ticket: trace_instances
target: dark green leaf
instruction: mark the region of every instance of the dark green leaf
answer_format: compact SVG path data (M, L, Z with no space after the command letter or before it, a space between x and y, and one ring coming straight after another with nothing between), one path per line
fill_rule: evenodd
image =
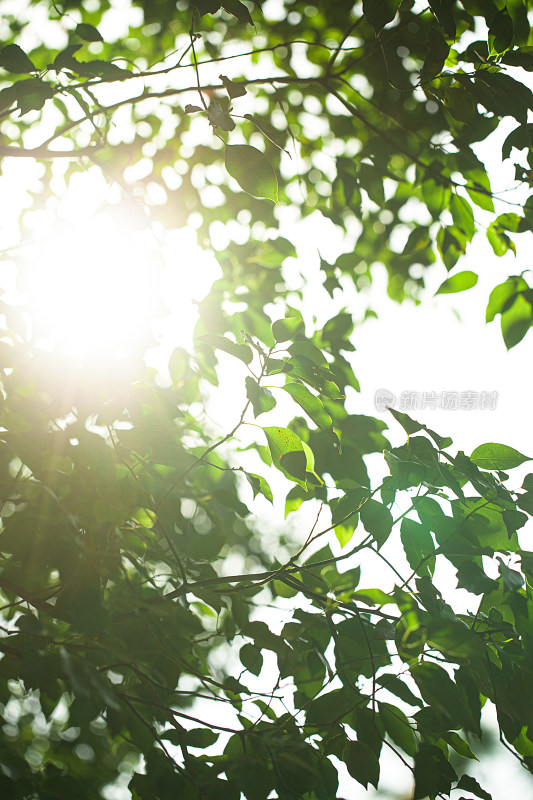
M378 758L368 745L361 741L348 741L343 752L343 760L351 776L366 788L370 782L377 789L379 778L380 765Z
M431 618L427 628L427 640L429 644L439 650L451 660L468 658L483 657L484 652L481 640L467 625L458 620L439 618Z
M470 561L464 561L459 566L457 572L458 588L463 588L475 594L482 594L493 591L497 588L498 584L496 580L489 578L481 567L477 563Z
M395 675L388 673L383 673L375 679L379 685L385 688L404 702L413 706L422 706L423 704L422 700L414 695L404 681Z
M462 704L460 691L444 669L436 664L427 662L422 662L411 667L411 674L419 688L421 694L427 704L432 706L445 716L454 716L460 712Z
M206 14L214 14L220 9L221 5L220 0L192 0L192 5L197 9L200 16L204 16Z
M393 522L392 516L388 508L384 505L373 499L368 499L361 508L360 514L361 520L365 528L373 537L379 549L383 545L391 533Z
M502 54L511 46L513 39L513 21L505 8L493 17L489 30L489 43L492 53L497 54Z
M82 45L80 44L71 44L57 55L53 62L53 66L56 71L63 69L75 69L78 63L73 57L76 52L81 49Z
M456 35L456 26L453 11L453 0L429 0L429 5L448 38L454 39Z
M492 800L492 795L485 791L473 777L463 774L460 778L457 784L457 789L462 789L471 793L482 800Z
M241 648L239 653L239 657L244 667L257 676L261 671L263 663L263 657L260 649L254 645L246 642Z
M38 71L33 63L19 46L15 44L10 44L0 50L0 66L12 73L21 74L26 74Z
M204 749L210 746L216 742L219 736L219 732L205 728L195 728L187 731L186 734L186 739L188 747L191 747Z
M223 84L231 100L232 98L243 96L246 94L246 90L245 86L241 83L237 83L231 80L224 75L220 75L219 77Z
M379 702L379 709L380 716L384 724L386 731L394 742L398 745L410 756L414 756L416 752L416 741L413 729L404 713L397 707L387 703Z
M247 7L239 0L222 0L222 8L230 14L237 18L241 22L247 23L253 26L253 21Z
M81 38L87 41L92 42L102 42L103 38L97 29L93 26L89 24L83 23L79 23L76 28L76 34Z
M415 757L414 774L415 781L414 800L423 800L429 796L434 798L440 793L449 794L452 782L457 779L457 775L440 748L434 745L421 744L418 752Z
M505 590L511 592L519 591L524 586L524 578L519 572L508 567L499 556L498 558L499 564L499 573L503 580Z
M402 521L400 534L403 547L411 569L421 575L427 574L433 575L435 564L435 544L429 530L421 524L406 517Z

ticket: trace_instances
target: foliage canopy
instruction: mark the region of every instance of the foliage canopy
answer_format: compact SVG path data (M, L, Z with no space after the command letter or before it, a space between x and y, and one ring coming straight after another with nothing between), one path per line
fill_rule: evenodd
M445 438L397 410L390 412L406 433L405 445L391 447L382 420L347 411L346 392L360 390L350 362L354 319L342 309L317 331L307 321L304 292L286 284L282 267L295 245L277 233L281 209L290 206L296 216L320 213L345 231L347 250L332 265L321 259L324 291L338 299L343 280L365 290L376 262L386 265L390 297L419 300L427 268L439 260L452 272L480 227L498 258L515 249L515 239L532 234L532 92L526 83L533 59L527 0L405 0L241 2L237 0L142 0L118 9L106 1L66 2L36 2L1 21L0 155L6 164L30 158L40 163L40 181L20 219L20 247L31 239L35 212L55 213L50 200L80 172L96 170L120 191L109 203L138 227L164 232L191 225L207 249L223 228L227 242L214 250L221 271L199 306L193 347L173 350L166 385L140 358L152 342L150 320L91 366L44 349L29 310L3 296L1 317L0 586L2 601L0 700L5 722L0 747L0 791L8 798L93 798L124 773L134 800L218 798L330 800L338 795L338 761L360 785L377 787L385 746L412 775L414 800L457 793L491 797L454 758L474 759L485 701L496 707L501 740L529 771L533 768L533 558L522 530L533 513L533 474L517 492L507 473L529 458L504 444L483 443L468 457ZM490 294L486 321L499 317L506 347L520 343L533 323L533 292L524 275L511 275ZM242 401L232 429L217 437L205 413L206 397L217 393L218 365L229 357L240 365ZM274 538L262 534L246 503L279 503L283 492L289 521L311 505L317 518L310 531L281 524ZM516 201L494 194L478 147L493 134L502 140L501 159L514 164ZM445 599L434 578L445 561L477 610L469 613L453 593ZM478 280L473 271L453 271L438 292L466 291ZM378 484L368 475L364 457L383 451L389 474ZM388 586L369 583L376 558L390 565ZM255 425L256 439L245 453L238 437L245 423ZM288 422L278 408L282 397L296 415ZM408 569L391 562L400 546ZM20 261L16 281L31 280Z

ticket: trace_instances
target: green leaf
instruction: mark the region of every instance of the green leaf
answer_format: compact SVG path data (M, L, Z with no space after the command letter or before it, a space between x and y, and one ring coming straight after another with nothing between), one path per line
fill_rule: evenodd
M377 684L383 687L407 704L414 706L423 706L422 700L414 695L402 679L390 673L383 673L376 678Z
M296 257L297 254L294 245L283 237L279 236L274 239L268 240L261 243L256 250L253 251L247 259L248 263L260 265L262 267L275 269L280 268L287 257Z
M285 519L292 512L297 511L305 500L307 499L306 490L302 489L301 486L295 486L287 493L284 513Z
M443 437L436 433L425 425L414 420L406 414L390 407L388 410L409 435L417 432L423 430L435 441L440 449L445 449L452 444L452 439L449 437Z
M478 276L473 271L464 271L454 275L443 282L435 294L442 294L462 292L475 286L478 280Z
M21 115L25 114L32 110L39 111L42 109L46 101L54 96L54 90L51 84L43 81L38 78L31 78L18 81L15 85L6 91L12 91L20 109Z
M466 242L464 235L459 229L453 226L442 226L438 232L436 240L438 248L445 266L449 272L455 266L461 255L465 252Z
M479 184L477 189L475 180L473 185L469 184L465 186L465 189L470 198L476 205L484 210L491 212L494 212L494 203L491 195L488 190L484 189Z
M12 73L19 74L26 74L38 71L33 63L22 49L17 44L10 44L0 50L0 66Z
M308 340L296 340L288 348L289 353L293 356L302 356L307 359L320 368L330 368L321 349Z
M462 699L459 689L443 668L433 663L424 662L413 665L410 670L423 698L427 704L435 708L446 717L454 717L462 707Z
M495 223L491 223L487 230L487 238L496 256L501 257L511 249L514 251L514 245L509 236L498 227Z
M379 34L383 27L394 19L402 0L363 0L363 12L368 21L372 26L376 34Z
M235 129L235 123L229 114L230 108L230 100L226 97L219 97L212 100L207 110L207 113L210 124L215 128L219 128L223 131L229 132Z
M361 520L367 532L371 534L378 545L378 549L383 545L391 533L393 522L392 516L388 508L381 503L372 499L368 499L361 508L360 514Z
M457 779L457 775L440 748L434 745L421 744L415 759L414 770L415 786L413 800L424 800L428 797L434 798L440 793L449 795L452 782Z
M480 761L473 752L467 742L463 739L456 732L452 731L444 734L443 738L460 756L478 761Z
M186 735L187 746L195 748L204 749L210 746L216 742L219 736L219 732L206 728L196 728L187 730Z
M246 390L247 396L251 402L253 407L254 415L257 418L260 414L265 413L273 409L276 405L276 400L269 390L260 386L256 380L250 376L247 376L245 380Z
M498 285L492 290L487 307L486 314L486 321L491 322L497 314L502 313L509 307L519 291L528 290L529 286L523 278L519 276L511 276L503 283Z
M225 154L225 164L227 172L234 178L243 190L254 197L270 199L278 205L278 184L276 175L270 162L264 153L249 145L226 145Z
M397 707L387 703L379 702L379 713L385 727L386 731L393 741L398 745L410 756L414 756L417 748L414 732L405 714Z
M472 239L476 231L475 223L472 208L466 199L456 194L452 194L450 202L450 209L455 226L463 233L468 241Z
M440 31L431 28L429 32L428 50L421 73L421 79L423 82L431 80L443 69L446 60L451 49L440 32Z
M271 489L266 479L261 476L254 473L243 471L252 488L254 499L260 493L271 503L273 503L273 497Z
M73 59L74 64L70 67L72 71L81 76L89 78L99 77L104 81L124 80L133 74L127 70L120 67L116 64L108 61L96 59L86 62L79 62Z
M508 50L512 43L514 34L513 27L513 21L505 8L494 16L490 25L488 41L491 55L495 54L498 55L503 53Z
M354 592L354 598L356 598L360 601L371 606L383 606L394 602L394 598L382 591L382 589L376 588L369 588L367 589L361 589Z
M427 642L440 651L451 660L468 658L483 657L484 651L481 639L473 633L467 625L457 620L434 617L430 621L427 628Z
M240 0L222 0L222 8L241 22L243 22L252 25L254 24L248 9Z
M297 481L305 490L306 471L307 459L301 441L298 436L286 428L276 427L272 426L263 428L268 444L272 458L273 464L285 474L289 479Z
M204 342L214 348L219 349L237 358L247 364L251 363L253 359L253 353L250 347L245 344L236 343L226 337L215 335L204 335L199 337L200 341Z
M323 431L333 442L338 443L338 438L332 428L332 420L325 410L322 401L308 390L303 384L297 383L287 383L283 388L302 408L305 412L321 431Z
M289 340L298 334L302 333L304 329L304 323L302 317L298 315L293 316L275 321L272 325L272 332L276 342L284 342Z
M224 75L220 75L219 78L223 84L230 98L231 99L242 96L246 95L246 90L245 86L241 83L234 82Z
M524 578L519 572L508 567L499 556L498 558L499 564L499 573L503 580L504 587L505 591L512 592L521 590L524 584Z
M464 561L459 566L457 570L458 588L463 588L475 594L482 594L491 592L497 589L498 585L497 580L489 578L481 567L476 563L472 561Z
M342 548L350 541L357 526L359 521L358 511L363 503L368 497L369 493L366 489L361 488L350 491L336 501L334 505L332 504L332 522L335 527L335 534Z
M456 26L453 11L453 0L429 0L429 5L432 11L445 32L448 38L454 39L456 35Z
M239 658L244 667L257 676L261 671L263 663L263 657L260 649L251 643L246 643L241 648L239 652Z
M197 10L201 18L206 14L216 14L221 7L221 0L192 0L192 4Z
M75 33L81 38L87 41L92 42L102 42L103 39L99 31L93 26L89 24L83 23L79 23L76 28Z
M362 785L366 788L370 782L377 789L379 778L380 766L379 759L371 748L363 742L359 741L348 741L343 752L343 760L351 776Z
M138 508L132 515L132 519L139 523L143 527L149 529L153 527L157 520L157 516L155 512L148 508Z
M492 795L485 791L473 777L463 774L458 781L456 788L458 789L462 789L471 793L482 800L492 800Z
M533 324L533 306L519 293L510 308L502 313L501 322L502 335L507 348L510 349L520 342Z
M506 471L514 468L529 460L533 460L532 458L522 454L510 446L493 443L489 443L478 446L472 453L469 459L477 466L487 470L502 470Z
M428 574L432 576L435 568L435 544L431 534L427 527L411 519L405 517L402 521L400 535L402 544L410 567L420 575Z

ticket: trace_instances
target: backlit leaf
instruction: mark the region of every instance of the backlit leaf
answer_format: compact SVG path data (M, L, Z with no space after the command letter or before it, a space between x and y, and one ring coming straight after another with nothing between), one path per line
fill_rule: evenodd
M277 342L283 342L293 338L296 335L304 331L304 323L302 318L298 315L275 321L272 325L272 332L274 337Z
M531 459L513 448L507 445L492 443L488 443L479 446L471 453L470 460L479 467L488 470L507 470L512 469Z
M274 465L283 472L291 479L295 480L305 488L306 472L307 459L301 441L298 436L286 428L276 427L272 426L263 428L268 444Z
M273 409L276 405L276 400L270 391L266 388L260 386L256 380L250 376L247 376L245 380L246 390L247 396L251 402L253 407L254 415L256 417Z
M332 422L331 418L327 413L321 400L310 392L303 384L297 383L287 383L283 388L303 409L317 426L322 431L333 441L337 443L338 439L332 428Z
M462 292L475 286L478 280L478 276L474 273L470 271L464 271L454 275L443 282L437 290L436 294L442 294Z
M227 145L225 152L225 165L228 172L247 193L255 197L270 199L278 205L278 184L276 175L270 162L264 153L249 145Z
M237 358L247 364L249 364L253 359L253 353L251 349L248 345L234 342L226 337L215 335L206 335L199 337L200 340L213 347L221 350Z

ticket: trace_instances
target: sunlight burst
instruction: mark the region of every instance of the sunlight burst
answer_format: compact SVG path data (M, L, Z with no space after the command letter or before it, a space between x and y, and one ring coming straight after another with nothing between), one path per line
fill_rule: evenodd
M32 337L35 342L71 356L81 357L95 350L103 350L113 354L129 352L148 343L153 317L158 310L161 263L147 232L130 230L118 225L110 214L101 213L79 226L71 225L51 234L38 244L30 246L25 254L23 273L19 288L26 297L31 321Z

